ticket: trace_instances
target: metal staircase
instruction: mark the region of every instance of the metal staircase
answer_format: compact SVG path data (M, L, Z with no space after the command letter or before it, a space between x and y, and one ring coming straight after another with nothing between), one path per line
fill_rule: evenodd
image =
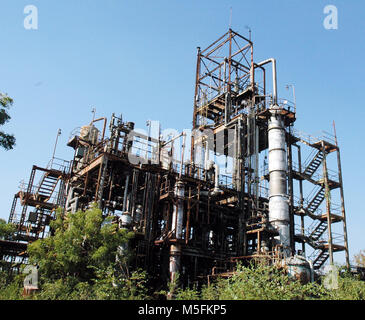
M327 229L327 222L323 221L319 221L319 222L315 228L314 229L309 236L310 239L314 241L318 241L320 238L324 233Z
M312 213L314 213L318 208L321 204L325 198L325 188L323 185L311 201L306 209Z
M324 154L321 149L315 156L306 168L303 173L309 177L312 177L313 175L317 170L321 164L324 158Z
M61 177L55 175L50 172L46 172L43 176L38 188L35 196L36 198L37 199L41 201L46 202L51 198L54 191Z
M327 250L321 250L318 255L313 262L313 265L314 269L320 269L327 260L329 256L329 254Z
M15 211L17 203L18 196L16 194L13 199L12 205L9 217L8 223L13 223L17 222L15 220Z

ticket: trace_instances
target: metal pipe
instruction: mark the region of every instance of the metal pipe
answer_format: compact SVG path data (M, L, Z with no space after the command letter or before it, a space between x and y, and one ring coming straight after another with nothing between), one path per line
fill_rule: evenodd
M130 176L129 173L126 178L125 187L124 193L123 204L123 212L127 211L126 210L127 200L128 188Z
M313 262L311 260L307 260L310 266L311 279L311 283L315 282L314 281L314 271Z
M105 140L104 139L105 133L107 123L107 119L106 117L103 117L96 119L91 122L90 125L90 126L94 123L101 120L104 120L102 135L101 141Z
M277 105L277 74L276 63L276 59L272 58L265 60L257 64L258 67L263 67L261 66L265 65L269 63L272 63L272 67L273 87L273 105Z
M181 180L176 182L175 187L174 194L177 199L177 204L174 205L174 208L172 222L172 227L174 228L176 239L181 239L182 237L183 216L184 210L183 206L184 190L184 184Z
M184 211L183 204L184 193L185 193L184 187L184 183L181 181L176 181L174 193L177 200L174 206L172 221L172 231L175 235L175 239L179 240L182 239L183 215ZM178 242L170 246L170 262L169 266L170 274L170 279L172 283L176 280L176 276L180 269L181 246Z
M61 129L58 129L57 135L55 143L53 152L51 162L49 166L49 169L52 169L53 163L55 156L56 149L57 147L58 139L61 134Z
M219 165L215 163L214 165L215 171L215 184L213 193L215 194L220 192L219 187L219 174L220 172Z
M179 175L179 176L181 180L183 170L184 156L185 147L186 139L186 134L184 133L182 134L183 138L182 150L181 159L181 163Z
M105 157L100 165L99 179L98 177L99 186L97 194L98 204L99 209L102 209L102 201L104 189L105 179L107 174L108 158Z
M205 145L204 160L204 168L206 171L209 170L209 162L208 164L209 160L209 137L207 137L205 141Z

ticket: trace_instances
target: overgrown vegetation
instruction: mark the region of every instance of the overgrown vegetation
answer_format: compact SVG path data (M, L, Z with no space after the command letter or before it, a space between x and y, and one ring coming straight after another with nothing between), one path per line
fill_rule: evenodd
M284 271L272 266L262 265L258 265L248 267L238 266L237 273L230 278L226 279L220 278L213 284L209 286L204 286L200 291L189 289L184 290L178 289L176 293L175 299L182 300L280 300L361 300L365 299L365 282L361 281L349 273L342 273L338 280L338 289L326 289L322 282L309 283L304 285L298 281L294 281Z
M18 299L53 300L101 300L150 299L154 296L165 298L171 298L168 292L174 292L171 299L182 300L304 300L308 299L325 300L365 300L365 282L361 281L349 273L342 272L338 280L337 289L328 290L321 282L303 285L298 281L293 281L284 271L268 265L238 266L237 273L228 279L219 278L209 286L204 286L200 289L192 288L181 289L174 283L170 283L166 291L155 293L153 288L149 288L147 273L140 271L131 272L128 268L128 261L130 257L126 248L128 241L133 237L133 233L121 229L108 218L104 219L100 210L94 207L84 212L80 211L74 214L67 214L64 218L59 211L56 219L51 225L54 230L54 236L32 243L28 249L30 263L38 266L39 282L39 290L29 296L23 296L23 288L24 274L15 275L9 282L4 270L0 275L0 299L14 300ZM9 237L13 231L13 226L7 225L4 221L0 221L0 237Z
M104 219L100 210L95 207L85 211L79 211L73 214L68 214L63 218L60 210L57 214L57 219L50 224L54 231L54 236L41 240L36 241L28 246L29 263L38 266L39 284L39 290L27 299L77 300L81 299L85 300L94 299L100 300L105 299L146 299L146 272L129 272L127 265L129 257L124 247L134 234L118 227L110 218ZM22 299L23 283L25 275L16 275L10 284L6 285L5 281L1 282L0 299Z
M11 118L9 114L8 115L8 111L13 104L13 99L11 98L7 95L0 92L0 126L1 126L7 123ZM12 149L15 145L16 140L14 136L14 135L7 134L2 131L0 131L0 147L5 148L3 149L8 150Z
M6 221L2 219L0 219L0 239L5 240L9 239L9 237L13 234L15 230L15 226L12 224L10 224L6 223Z

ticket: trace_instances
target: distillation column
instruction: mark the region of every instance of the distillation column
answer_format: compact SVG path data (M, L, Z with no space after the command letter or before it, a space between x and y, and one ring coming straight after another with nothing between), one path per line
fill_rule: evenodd
M269 157L269 177L270 181L269 208L269 220L279 233L279 236L275 238L279 244L283 245L283 250L285 257L291 256L290 239L289 199L288 201L286 178L287 167L285 129L283 121L280 114L278 114L278 108L275 104L270 110L271 115L269 120L268 127Z
M270 117L268 123L269 164L269 220L273 227L278 231L279 235L276 237L277 243L282 245L285 257L291 256L290 237L289 198L288 200L286 177L287 168L286 145L286 134L284 122L279 112L279 108L277 104L277 76L276 61L273 57L258 64L257 66L261 67L269 63L272 63L272 70L273 100L272 105L270 108Z

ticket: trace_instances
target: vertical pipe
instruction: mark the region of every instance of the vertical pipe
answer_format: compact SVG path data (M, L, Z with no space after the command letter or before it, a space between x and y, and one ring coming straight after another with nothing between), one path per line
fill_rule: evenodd
M196 129L197 125L197 101L199 92L200 72L201 54L201 50L199 46L197 49L197 60L196 79L195 89L194 100L194 106L193 125L193 130ZM191 153L190 158L191 156L191 164L195 163L194 162L195 155L195 146L194 131L191 137Z
M304 198L303 195L303 182L300 178L299 183L300 201L300 209L303 209ZM298 150L298 161L299 169L298 167L299 173L302 173L301 151L301 150L300 146L297 146ZM304 236L305 230L304 216L305 215L301 214L301 232L302 236ZM302 246L302 251L305 255L305 244L303 241Z
M237 124L234 126L235 130L233 147L234 146L233 154L234 152L233 165L233 177L232 181L233 183L233 187L237 190L238 190L237 183L237 179L238 175L237 171L238 161L238 145L237 147L238 139L237 135L238 131L238 126Z
M125 183L125 187L123 201L123 214L126 210L127 202L128 189L130 176L129 173L128 173L126 177Z
M181 181L176 181L175 188L174 192L176 200L173 211L172 224L172 230L175 236L177 243L171 244L170 249L170 281L173 282L176 280L176 276L180 269L181 249L181 245L178 241L182 239L183 214L183 209L184 187L184 183Z
M228 92L231 93L231 75L232 57L232 31L233 30L229 29L229 52L228 69Z
M290 229L290 241L291 245L292 253L295 254L295 246L294 237L295 231L294 210L294 200L293 179L293 172L292 174L293 168L292 153L291 132L291 128L289 125L289 130L287 143L288 165L288 185L289 203L289 207Z
M191 207L191 187L189 187L189 193L187 207L187 213L186 230L185 243L188 244L190 236L190 225Z
M104 189L104 186L107 173L108 159L107 157L103 156L103 160L100 165L99 178L100 176L99 182L99 186L97 194L98 204L99 209L102 209L102 201Z
M254 92L255 86L255 76L254 67L253 50L253 45L252 42L250 46L251 48L251 68L250 72L251 84L252 92Z
M181 163L179 175L179 176L181 180L182 174L184 159L185 144L186 140L186 135L185 133L181 134L183 135L182 153L181 154Z
M277 73L276 64L276 60L272 58L270 58L256 65L259 67L263 67L261 66L265 65L269 63L272 63L272 73L273 91L273 104L274 106L277 105Z
M260 194L259 193L260 182L259 173L259 130L260 130L257 124L256 123L256 117L253 118L254 122L254 126L255 142L255 183L256 203L256 208L259 208L259 198Z

